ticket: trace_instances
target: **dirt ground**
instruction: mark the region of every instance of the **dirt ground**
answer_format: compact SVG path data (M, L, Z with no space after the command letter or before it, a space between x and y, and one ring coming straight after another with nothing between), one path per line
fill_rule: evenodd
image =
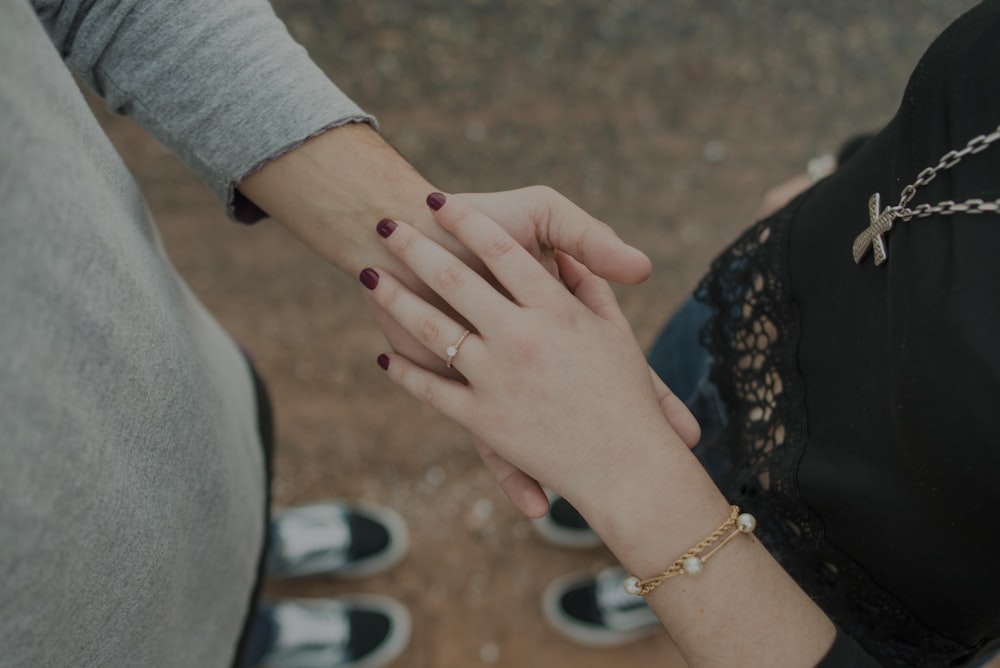
M275 7L317 61L347 93L380 118L383 133L441 189L452 192L506 189L540 182L551 185L603 220L653 258L655 274L643 285L617 291L642 343L648 344L671 309L690 291L713 256L750 221L764 189L800 171L810 156L830 150L855 131L877 128L893 114L910 71L934 36L972 2L952 0L671 0L478 0L459 3L440 0L331 2L327 0L278 0ZM288 505L335 497L363 497L396 507L408 520L413 545L407 560L386 575L350 582L319 578L270 588L271 595L325 596L358 591L394 594L408 605L416 622L410 647L398 665L416 667L677 665L664 635L623 648L599 651L576 646L548 628L540 615L540 592L550 580L572 570L596 570L613 561L606 549L578 552L547 546L504 500L458 428L412 400L383 377L374 360L387 346L368 313L355 277L337 274L274 223L245 227L226 221L220 204L169 152L128 121L94 107L140 181L176 266L220 320L251 352L273 391L279 431L274 503Z

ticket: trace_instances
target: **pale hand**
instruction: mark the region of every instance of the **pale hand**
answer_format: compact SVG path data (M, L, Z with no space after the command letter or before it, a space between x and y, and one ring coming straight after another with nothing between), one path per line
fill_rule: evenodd
M541 185L511 191L452 195L447 199L477 208L503 227L538 263L554 276L559 276L554 257L557 250L572 255L595 273L608 279L624 283L640 282L650 275L650 262L644 254L623 242L609 226L591 216L553 189ZM476 449L513 504L528 517L539 517L548 512L548 500L539 484L473 436ZM373 311L387 339L394 350L426 368L457 379L458 374L445 368L440 352L426 347L377 304L373 302ZM686 407L655 374L650 371L664 414L689 446L694 448L700 437L700 428ZM411 223L488 278L489 272L480 260L441 226L428 208L418 214ZM408 270L392 267L410 288L422 297L460 320L460 316L447 308L438 296Z
M453 363L468 384L433 374L399 353L387 357L389 375L417 396L467 427L487 450L483 458L502 482L504 477L490 461L494 454L515 474L541 481L561 492L580 493L610 476L620 475L635 444L687 447L663 415L684 406L653 380L641 350L607 283L569 256L556 252L553 257L563 281L554 278L537 260L495 222L460 199L451 197L435 219L478 257L513 299L508 299L461 260L401 222L385 241L390 252L444 299L477 333L466 339ZM467 326L432 306L384 269L370 297L420 343L443 359L447 347L459 338Z

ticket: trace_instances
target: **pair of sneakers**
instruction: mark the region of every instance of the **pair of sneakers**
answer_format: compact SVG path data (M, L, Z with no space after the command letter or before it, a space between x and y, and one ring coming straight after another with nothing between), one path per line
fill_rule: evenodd
M293 599L265 602L259 608L250 641L257 666L272 668L377 668L388 665L400 655L409 641L411 624L409 614L402 604L389 597L367 594L358 594L325 599ZM408 535L403 518L391 509L365 501L331 501L274 512L271 522L266 567L269 580L318 575L352 578L368 576L386 570L400 561L407 551Z
M630 595L625 592L623 583L628 574L619 566L613 566L596 573L576 573L561 577L552 582L543 593L542 605L544 617L556 630L577 643L597 647L610 647L625 644L663 631L661 623L641 597ZM533 523L540 535L549 542L560 546L581 549L599 547L603 542L570 503L560 496L549 493L550 513Z

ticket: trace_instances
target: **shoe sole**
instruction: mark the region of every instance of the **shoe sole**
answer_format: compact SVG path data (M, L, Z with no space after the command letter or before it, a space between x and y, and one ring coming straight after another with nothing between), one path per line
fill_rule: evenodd
M603 630L596 627L583 625L574 621L563 612L560 603L561 593L581 582L593 580L593 572L579 572L560 577L550 583L543 592L542 601L542 613L550 625L557 631L578 644L598 648L609 648L628 644L664 632L661 626L650 626L628 631Z

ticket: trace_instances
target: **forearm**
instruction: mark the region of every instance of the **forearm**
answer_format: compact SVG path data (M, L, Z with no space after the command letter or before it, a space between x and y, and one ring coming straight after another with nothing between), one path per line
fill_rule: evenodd
M32 0L37 14L66 63L117 112L131 116L186 162L219 197L229 204L234 183L276 156L326 128L356 121L374 120L338 89L289 34L266 0L219 0L209 3L189 0Z
M506 299L454 257L402 222L383 238L386 248L477 329L466 338L463 324L409 293L391 273L366 283L370 299L410 333L442 353L449 342L465 341L459 355L448 354L467 383L454 383L420 367L403 354L382 355L378 363L394 381L465 426L493 452L530 477L559 491L578 509L629 570L643 578L654 577L732 516L728 503L663 414L661 397L637 342L608 285L566 254L555 256L559 281L547 273L492 220L460 200L449 199L434 218L482 260L511 296ZM835 627L752 536L739 532L722 542L699 576L683 574L665 581L647 597L691 666L814 666L824 658L834 641Z
M287 227L317 253L348 274L356 275L363 267L381 265L391 260L374 233L375 224L383 218L416 221L427 220L425 197L435 189L367 124L351 124L329 130L309 140L302 145L266 164L239 184L239 191L269 215ZM427 225L427 232L440 237L439 227Z
M753 666L815 666L827 652L835 636L835 626L753 536L738 535L710 558L699 575L682 574L665 581L645 597L692 667L728 665ZM729 516L729 505L694 457L677 442L666 447L658 445L628 459L642 464L630 467L627 479L577 502L583 513L630 573L644 579L662 573L673 560L707 536Z

